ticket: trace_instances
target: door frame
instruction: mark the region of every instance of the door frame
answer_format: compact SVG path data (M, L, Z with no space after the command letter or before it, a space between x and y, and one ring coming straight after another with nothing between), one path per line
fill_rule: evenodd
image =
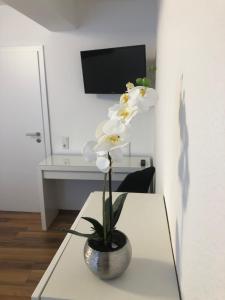
M44 47L43 45L41 46L12 46L0 47L0 51L21 51L30 50L36 52L37 54L38 65L39 79L40 94L42 119L43 131L43 135L44 147L45 157L50 156L52 153L51 133L50 122L49 108L48 99L47 86L46 75L45 62L44 51Z

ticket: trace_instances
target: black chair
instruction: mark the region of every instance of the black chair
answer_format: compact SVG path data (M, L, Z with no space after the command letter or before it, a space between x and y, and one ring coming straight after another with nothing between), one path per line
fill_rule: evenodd
M155 169L152 165L151 167L145 168L145 169L128 174L126 177L119 186L116 191L118 192L122 192L141 193L147 193L149 190L150 185L153 179L154 173L155 173Z

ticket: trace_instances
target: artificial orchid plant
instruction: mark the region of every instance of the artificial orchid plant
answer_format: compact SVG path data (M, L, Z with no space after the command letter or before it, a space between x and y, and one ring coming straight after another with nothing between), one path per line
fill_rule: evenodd
M114 161L121 160L123 154L122 149L124 147L130 142L130 131L132 119L139 113L147 111L150 107L154 106L157 98L156 91L149 87L149 80L146 78L137 78L135 87L133 83L128 82L126 85L127 91L121 95L119 104L116 104L109 108L108 113L108 119L101 123L96 130L96 140L87 142L83 149L83 154L86 160L91 161L96 161L96 165L99 170L104 173L104 185L102 201L103 216L102 225L98 220L88 217L82 217L84 219L92 224L93 232L87 234L71 230L66 231L76 235L87 237L89 239L101 244L103 251L110 251L119 246L117 241L116 243L116 231L115 227L121 213L127 193L120 194L113 204L112 197L112 165ZM107 179L108 181L108 186L109 196L106 198Z

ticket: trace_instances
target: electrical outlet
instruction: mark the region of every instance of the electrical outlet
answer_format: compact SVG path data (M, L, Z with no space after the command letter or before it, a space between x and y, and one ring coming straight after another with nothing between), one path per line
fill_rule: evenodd
M62 139L62 148L65 150L69 150L69 137L67 136L63 136Z

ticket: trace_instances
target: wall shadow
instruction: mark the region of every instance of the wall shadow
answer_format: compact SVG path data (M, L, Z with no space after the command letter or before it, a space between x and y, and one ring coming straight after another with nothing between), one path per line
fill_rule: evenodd
M189 159L189 136L186 115L186 95L185 90L181 89L180 96L179 119L180 137L181 145L181 149L178 166L178 175L181 188L181 192L180 215L180 219L176 221L176 264L179 281L181 282L182 274L182 265L181 267L182 259L183 244L184 222L185 212L187 208L188 202L189 188L190 182Z
M182 188L182 205L183 211L186 210L187 206L189 189L190 180L189 163L189 156L188 152L189 146L189 137L187 124L186 117L185 95L185 91L183 91L180 103L179 116L180 133L180 137L182 145L182 147L180 155L178 169L178 173L180 181Z

